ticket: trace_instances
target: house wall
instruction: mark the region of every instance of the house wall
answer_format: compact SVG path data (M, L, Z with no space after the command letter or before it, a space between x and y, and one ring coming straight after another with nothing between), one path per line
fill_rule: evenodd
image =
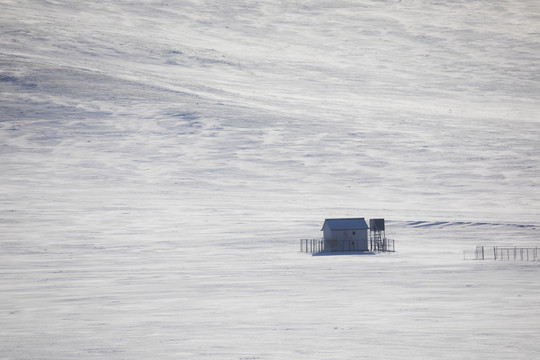
M326 224L323 229L323 233L326 251L349 251L353 250L362 251L368 251L369 247L367 229L349 230L336 230L332 231Z
M325 240L329 240L332 239L332 232L328 225L325 224L323 228L323 237Z

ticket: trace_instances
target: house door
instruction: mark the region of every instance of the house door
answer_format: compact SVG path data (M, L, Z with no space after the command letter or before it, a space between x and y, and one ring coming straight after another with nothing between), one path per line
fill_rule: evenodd
M343 251L349 251L353 250L353 237L351 232L347 231L343 231Z

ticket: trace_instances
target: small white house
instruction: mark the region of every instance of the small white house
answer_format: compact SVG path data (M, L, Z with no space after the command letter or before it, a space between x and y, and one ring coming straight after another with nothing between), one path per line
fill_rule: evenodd
M369 228L364 218L345 218L343 219L326 219L321 230L323 233L325 251L369 251L368 232Z

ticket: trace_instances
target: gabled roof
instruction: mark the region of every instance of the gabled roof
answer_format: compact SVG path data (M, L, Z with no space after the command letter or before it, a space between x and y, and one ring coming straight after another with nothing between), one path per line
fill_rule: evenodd
M332 230L352 230L367 229L369 228L364 218L344 218L342 219L325 219L323 226L327 225Z

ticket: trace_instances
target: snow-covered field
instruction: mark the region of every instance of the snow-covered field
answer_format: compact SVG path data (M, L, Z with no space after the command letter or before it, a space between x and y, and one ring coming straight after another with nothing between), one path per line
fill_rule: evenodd
M319 0L293 1L72 1L4 0L0 5L0 353L2 359L491 359L537 359L540 355L540 262L465 261L462 252L478 245L539 246L540 213L540 3L535 1ZM389 237L396 239L396 254L315 257L299 252L300 237L319 237L324 217L386 217Z

